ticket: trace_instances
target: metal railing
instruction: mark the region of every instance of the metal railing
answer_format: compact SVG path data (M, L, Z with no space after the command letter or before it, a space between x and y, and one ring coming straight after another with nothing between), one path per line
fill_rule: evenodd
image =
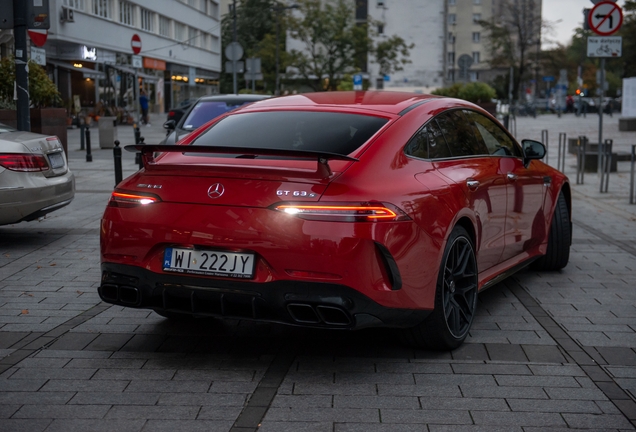
M577 144L577 165L576 180L576 184L584 184L585 163L586 153L587 146L588 140L586 136L579 136Z
M566 133L561 132L560 134L559 132L558 148L557 169L561 171L561 172L565 172L565 160L567 149L567 138Z
M612 162L612 155L613 139L607 139L602 143L600 145L600 150L599 152L601 160L600 166L601 170L600 185L600 193L607 193L609 183L611 166Z

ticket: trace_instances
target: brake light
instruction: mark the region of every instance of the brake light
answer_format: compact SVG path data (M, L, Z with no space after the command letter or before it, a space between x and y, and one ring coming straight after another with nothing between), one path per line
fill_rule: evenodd
M0 165L5 168L13 171L28 172L40 172L49 170L49 166L44 155L24 154L13 154L5 153L0 155Z
M296 203L286 203L274 205L272 209L300 218L310 220L346 222L369 222L392 221L408 220L410 218L404 212L392 204L380 203L358 203L354 204L344 203L324 203L318 204Z
M142 194L126 193L116 191L112 193L111 198L108 205L110 206L126 208L149 205L161 201L159 197L155 195L147 194Z

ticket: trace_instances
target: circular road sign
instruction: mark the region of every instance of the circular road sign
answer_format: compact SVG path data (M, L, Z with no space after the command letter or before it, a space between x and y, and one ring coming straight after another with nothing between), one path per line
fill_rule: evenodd
M28 33L34 45L38 47L42 47L45 43L47 39L48 33L49 32L45 29L28 29Z
M225 52L225 54L229 61L237 61L241 59L244 53L244 51L240 43L236 42L232 42L226 47Z
M139 54L141 51L142 45L140 37L138 34L134 34L131 39L131 46L132 50L135 55Z
M593 32L601 36L609 36L617 32L623 24L623 15L622 10L618 4L610 1L602 1L604 2L597 3L590 11L588 15L588 25Z

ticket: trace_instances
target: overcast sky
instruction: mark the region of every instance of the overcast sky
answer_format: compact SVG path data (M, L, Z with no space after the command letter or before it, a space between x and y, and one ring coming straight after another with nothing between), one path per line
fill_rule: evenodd
M542 13L544 19L552 22L554 29L553 34L544 35L549 39L557 41L566 46L570 41L575 28L581 26L583 21L583 14L582 10L585 8L592 8L594 5L591 0L542 0ZM551 46L545 41L542 46L545 48ZM622 7L624 4L624 0L617 0ZM559 20L563 21L556 23Z

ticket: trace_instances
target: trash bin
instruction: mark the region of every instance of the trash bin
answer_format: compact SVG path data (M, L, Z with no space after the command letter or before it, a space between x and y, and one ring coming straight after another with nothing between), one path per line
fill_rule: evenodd
M114 147L114 141L118 139L117 134L116 122L117 118L115 117L101 116L98 121L99 137L99 144L101 149L109 149Z

